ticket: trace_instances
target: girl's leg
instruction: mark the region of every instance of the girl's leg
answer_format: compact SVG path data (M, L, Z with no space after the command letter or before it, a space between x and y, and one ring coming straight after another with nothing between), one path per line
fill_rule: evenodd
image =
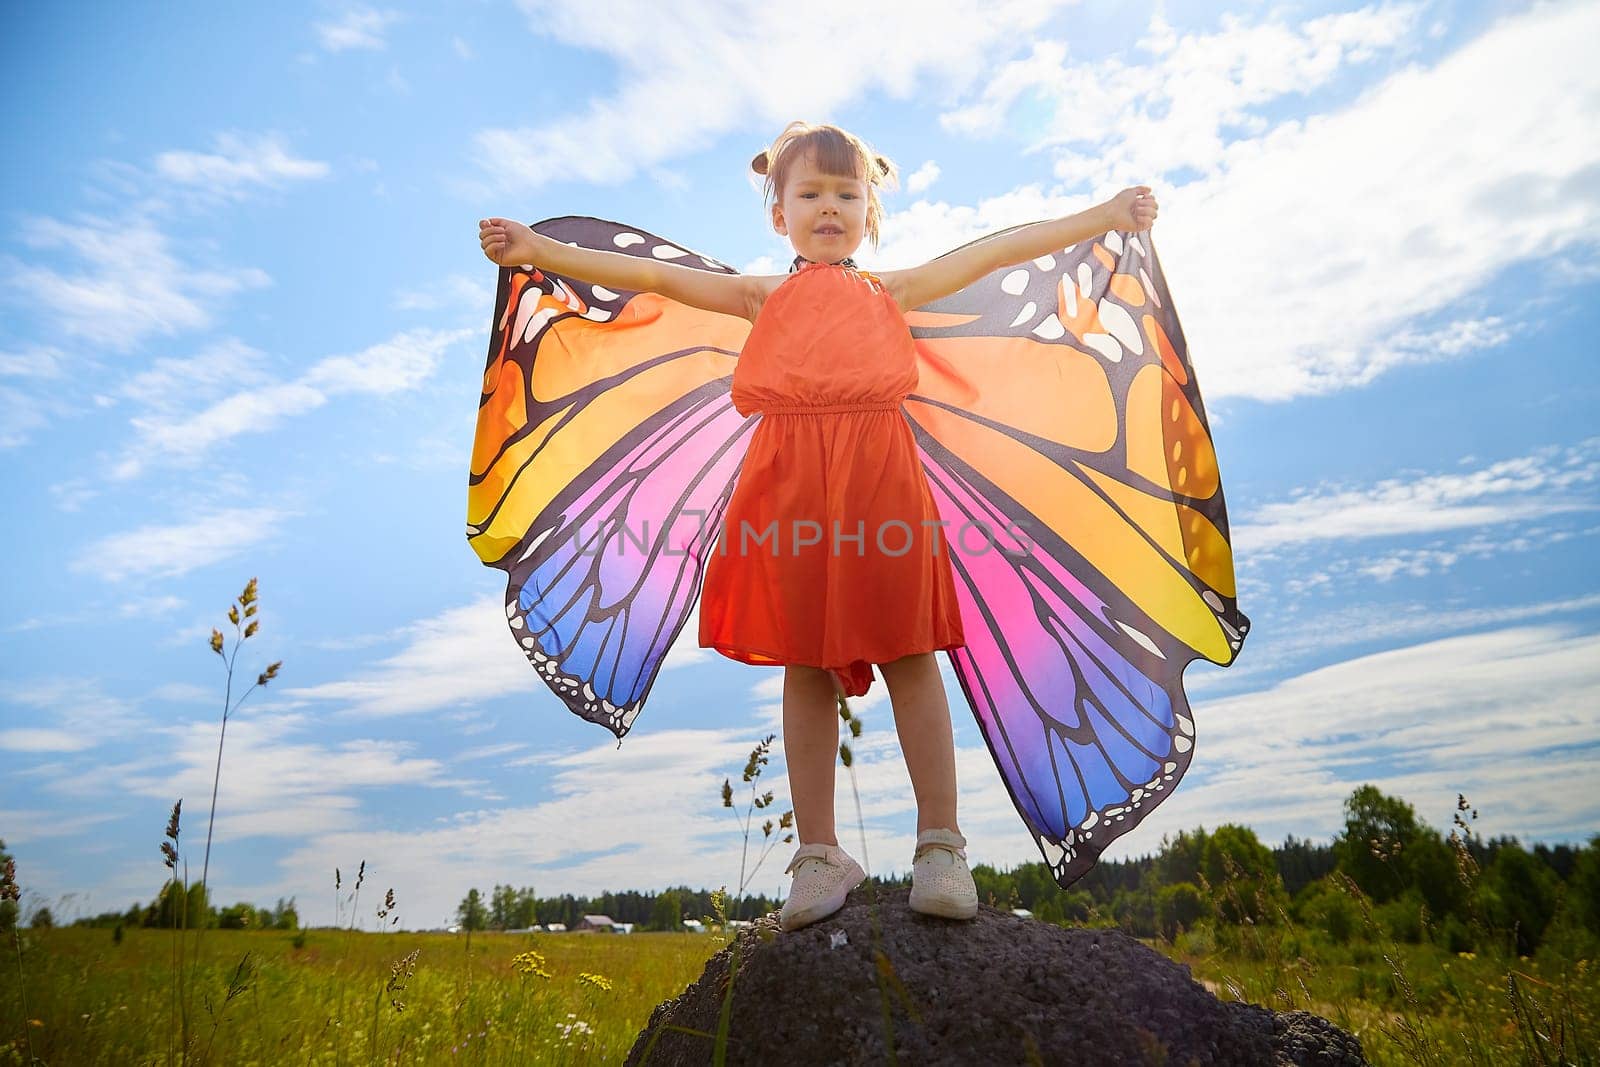
M838 754L840 722L835 685L831 673L816 667L786 665L783 701L783 744L798 838L801 844L837 844L834 816L834 762Z
M932 828L947 829L958 833L956 781L952 728L946 694L933 652L906 656L878 667L889 689L899 740L911 778L918 807L917 832Z

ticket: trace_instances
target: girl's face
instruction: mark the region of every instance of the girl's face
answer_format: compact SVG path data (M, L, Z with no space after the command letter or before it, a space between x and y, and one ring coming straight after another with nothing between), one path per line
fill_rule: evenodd
M809 154L790 168L780 200L772 206L775 232L788 236L796 252L808 260L835 263L851 255L864 239L868 204L868 190L865 182L858 178L824 174L816 166L814 157Z

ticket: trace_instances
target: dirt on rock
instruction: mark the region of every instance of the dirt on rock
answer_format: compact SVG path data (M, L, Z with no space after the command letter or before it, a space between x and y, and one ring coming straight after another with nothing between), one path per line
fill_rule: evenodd
M726 1064L796 1065L883 1064L893 1060L908 1064L1001 1064L1256 1065L1313 1064L1337 1067L1366 1065L1358 1039L1307 1012L1276 1013L1261 1006L1220 1001L1192 978L1189 969L1116 930L1064 928L983 905L970 923L927 917L909 910L908 890L860 887L832 917L792 933L778 930L775 913L758 921L708 961L702 976L680 996L657 1006L626 1062L657 1067L711 1063L732 960L737 955L728 1027Z

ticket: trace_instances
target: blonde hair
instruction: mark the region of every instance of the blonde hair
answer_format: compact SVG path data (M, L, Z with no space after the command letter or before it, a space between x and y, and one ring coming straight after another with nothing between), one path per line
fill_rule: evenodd
M764 203L770 212L771 204L781 199L788 174L794 163L812 152L820 170L825 174L855 178L866 183L868 200L866 231L876 249L883 210L877 190L880 185L894 187L897 183L897 170L889 159L877 153L858 137L832 124L811 124L797 120L788 125L768 149L764 149L751 160L751 170L764 177Z

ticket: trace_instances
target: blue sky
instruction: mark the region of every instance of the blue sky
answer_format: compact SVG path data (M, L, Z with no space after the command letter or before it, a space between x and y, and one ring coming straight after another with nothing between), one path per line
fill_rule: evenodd
M197 878L220 724L222 669L205 640L249 577L259 577L263 626L239 660L248 677L279 658L283 674L230 718L211 863L214 900L297 898L305 922L333 921L332 873L366 863L374 903L393 885L404 927L439 926L470 886L531 885L540 895L736 881L740 841L716 793L760 735L778 730L781 675L697 650L693 616L626 743L578 719L539 683L503 624L501 573L481 566L463 538L467 465L497 275L477 246L477 219L587 214L629 222L754 272L782 270L790 251L766 226L746 162L792 118L837 122L863 135L903 170L869 267L905 267L996 228L1081 210L1131 184L1153 185L1162 209L1154 233L1220 453L1249 642L1233 667L1191 666L1197 754L1179 790L1109 855L1144 854L1177 829L1242 821L1271 841L1335 833L1343 797L1364 781L1402 795L1444 828L1459 790L1479 808L1482 833L1578 842L1599 828L1600 644L1600 427L1596 421L1600 203L1595 5L1054 3L809 5L803 17L761 4L559 5L528 1L426 8L313 6L16 9L0 47L6 107L0 182L0 461L9 518L0 529L0 835L16 858L25 901L68 917L151 900L165 877L157 846L176 797ZM857 706L867 726L857 764L874 868L908 867L915 809L881 680ZM1002 865L1038 859L949 674L971 858ZM848 779L840 777L841 841L858 851ZM779 891L784 855L773 855L755 888Z

